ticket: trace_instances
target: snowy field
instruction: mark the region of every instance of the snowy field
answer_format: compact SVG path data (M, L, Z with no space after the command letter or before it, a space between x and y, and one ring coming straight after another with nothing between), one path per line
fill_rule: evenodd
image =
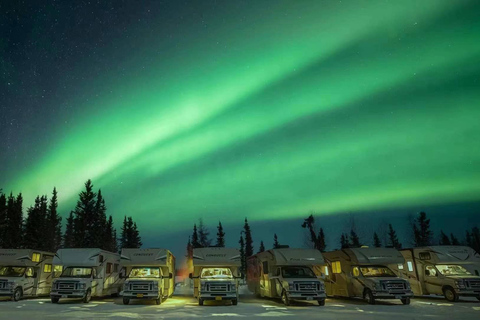
M480 303L475 298L456 303L449 303L445 300L437 298L429 298L413 299L411 305L407 306L401 305L400 301L378 301L376 305L369 305L360 300L346 299L327 299L326 305L322 307L312 303L297 303L286 308L278 301L266 299L258 299L247 293L241 296L238 306L232 306L226 303L207 302L205 306L200 307L187 290L179 290L177 294L160 305L156 305L150 301L134 301L127 305L122 305L122 298L93 299L88 305L79 301L66 299L57 304L52 304L49 299L27 299L16 303L9 301L0 301L0 319L116 319L224 319L231 318L262 319L266 317L293 319L390 319L480 319Z

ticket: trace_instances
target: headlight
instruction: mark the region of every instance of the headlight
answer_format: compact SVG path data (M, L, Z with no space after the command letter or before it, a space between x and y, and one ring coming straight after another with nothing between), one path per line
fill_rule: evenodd
M381 291L383 290L382 283L376 283L375 282L374 287L377 291Z
M128 290L128 283L125 283L123 287L123 290L126 291Z
M206 288L206 284L205 283L201 283L200 288L202 289L200 290L205 290Z
M236 291L236 286L237 285L233 284L231 286L231 291Z
M153 283L153 288L154 290L158 290L158 283L156 282Z
M86 288L86 284L84 283L79 283L78 285L78 289L83 290Z
M457 280L459 281L455 281L455 283L457 287L457 288L462 289L466 288L465 287L465 284L463 280Z
M294 288L294 284L289 283L288 286L290 291L293 291L295 287Z
M7 289L13 289L15 285L15 282L7 282Z
M406 282L406 287L409 291L411 288L410 284L407 280Z

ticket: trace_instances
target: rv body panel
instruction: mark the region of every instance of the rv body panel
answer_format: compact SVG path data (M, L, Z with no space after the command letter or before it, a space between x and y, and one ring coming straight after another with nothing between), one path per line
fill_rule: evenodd
M121 264L125 269L127 277L124 284L123 293L124 299L165 299L173 295L175 285L174 281L175 269L175 258L169 250L152 248L153 249L123 249L121 255ZM158 271L158 275L154 274Z
M49 295L51 289L53 274L53 259L54 253L28 249L0 249L0 296L8 296L13 297L17 289L21 292L20 297L25 296L32 297Z
M61 267L63 271L59 278L55 278L50 295L52 299L57 301L61 298L80 298L99 297L118 294L121 290L123 281L120 277L120 254L105 251L97 248L81 248L77 249L62 249L58 250L53 261L54 265Z
M284 248L286 249L274 249L259 253L249 258L247 262L247 282L249 290L259 296L263 297L278 298L295 300L309 300L324 301L326 297L324 284L322 280L318 279L313 269L326 263L319 250L308 249L304 249Z
M232 248L221 248L213 247L211 248L199 248L193 250L193 272L192 276L194 280L194 297L198 299L200 305L202 305L204 300L231 300L235 305L239 299L238 287L238 280L241 276L239 270L241 263L239 250Z

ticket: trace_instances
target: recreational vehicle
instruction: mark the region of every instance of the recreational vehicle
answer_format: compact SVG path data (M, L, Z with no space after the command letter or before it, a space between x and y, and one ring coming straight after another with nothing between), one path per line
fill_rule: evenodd
M205 300L214 300L219 301L226 300L230 300L233 305L237 305L239 296L238 291L238 279L242 277L239 273L239 268L241 264L240 254L239 250L232 248L224 248L216 247L214 248L199 248L193 250L193 274L190 274L190 278L194 279L194 297L198 299L199 305L203 305Z
M127 277L124 284L123 293L123 304L129 304L130 299L146 299L155 300L157 305L161 304L163 300L173 295L174 289L175 258L171 252L165 249L122 249L121 256L121 264L125 269Z
M480 277L474 273L479 270L480 262L480 255L471 248L464 246L432 246L409 249L405 249L400 251L407 263L398 266L396 271L404 277L409 280L410 284L415 295L443 295L449 301L458 301L460 296L470 296L475 297L480 301Z
M28 249L0 249L0 296L5 297L11 297L12 301L17 301L24 297L33 297L45 295L48 296L52 285L52 262L54 253L40 251Z
M123 282L119 277L120 265L120 256L121 255L96 248L85 248L81 249L61 249L57 251L53 260L53 264L63 270L59 278L55 278L50 295L52 303L57 303L62 298L78 298L83 300L83 302L88 303L92 297L100 297L108 295L118 295L121 290Z
M319 305L324 306L326 297L324 281L319 279L313 270L314 267L325 265L325 261L322 255L318 250L310 249L303 249L283 248L281 249L274 249L259 253L249 258L247 262L247 281L249 290L259 296L273 298L281 298L284 304L288 306L291 300L298 300L317 301Z
M328 296L355 297L361 297L371 304L375 304L375 299L400 299L403 304L410 304L410 298L414 295L408 282L404 279L399 278L387 265L396 265L404 263L404 259L398 250L391 248L351 248L336 251L323 253L324 257L328 261L329 269L329 275L327 275L325 283Z

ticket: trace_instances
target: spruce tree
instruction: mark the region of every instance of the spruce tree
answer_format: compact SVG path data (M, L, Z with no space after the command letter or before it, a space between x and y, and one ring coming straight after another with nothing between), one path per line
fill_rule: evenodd
M326 246L325 235L323 229L324 228L320 228L320 230L317 238L317 242L318 244L317 249L321 252L325 252L326 250Z
M393 227L390 223L389 225L389 230L388 235L391 247L398 249L401 249L402 245L399 241L395 231L393 228Z
M450 234L450 239L451 245L457 246L461 244L460 243L458 239L453 235L453 233Z
M113 250L114 248L113 252L117 252L118 253L120 251L118 245L117 231L116 228L113 228L113 240L112 238L113 244Z
M5 194L3 194L0 189L0 248L5 248L5 236L7 224L7 200Z
M205 225L204 226L203 220L201 217L199 220L198 236L199 238L198 240L201 247L209 247L211 244L211 240L209 239L209 235L210 233Z
M278 237L276 233L274 235L274 240L273 247L274 249L279 248L280 244L279 246Z
M318 249L318 239L315 230L315 220L312 214L310 214L304 221L301 226L303 227L301 228L307 229L309 233L309 237L312 244L315 249Z
M378 248L382 246L380 239L377 233L375 232L374 231L373 240L374 247Z
M440 239L439 244L442 245L451 245L451 243L449 237L442 231L444 230L441 230L440 235Z
M78 247L75 245L74 228L74 213L75 212L71 211L68 218L67 217L66 227L63 239L63 247L66 248L73 248Z
M350 234L350 243L351 241L350 247L355 248L360 248L361 246L360 240L354 229L351 229Z
M465 242L466 246L473 247L472 237L470 232L469 231L469 230L466 231L466 235Z
M23 240L23 198L21 193L16 196L15 198L11 192L7 199L7 205L6 222L4 244L4 248L10 248L14 249L21 248Z
M201 246L199 242L199 238L196 224L194 224L192 238L192 247L195 248L200 248Z
M247 220L247 218L245 218L244 230L245 234L245 257L249 257L253 255L254 254L253 241L251 233L251 230Z
M96 230L95 222L96 224L96 210L95 206L96 202L96 195L93 191L93 185L90 179L85 184L85 190L79 193L79 199L75 208L74 229L75 246L81 248L92 248L97 245L96 240L97 238L95 234Z
M23 239L23 247L29 249L40 250L45 249L41 247L44 231L45 220L42 214L41 201L43 201L43 197L37 196L34 205L27 209L27 217L25 220L23 231L24 238Z
M415 220L413 225L414 239L414 245L417 247L429 246L432 242L433 233L430 229L430 219L427 219L425 212L420 212L418 216Z
M136 222L133 221L132 217L126 217L125 215L123 226L122 228L121 241L122 248L140 248L142 245L140 234L138 230ZM113 227L113 231L116 238L116 232Z
M113 252L117 252L116 243L116 231L113 224L113 219L111 215L110 215L105 228L104 232L102 233L102 237L103 239L99 247L107 251Z
M265 250L265 249L263 241L262 242L261 240L259 249L258 253L264 252Z
M99 189L95 203L95 208L94 217L95 223L92 230L93 242L92 246L100 248L111 248L106 251L110 251L113 247L112 241L113 227L113 222L109 227L106 215L106 209L105 201L103 197L100 189ZM107 232L104 231L107 230Z
M350 243L348 234L342 233L340 241L341 247L342 249L349 248L350 248Z
M187 262L191 260L192 258L193 260L193 246L191 241L191 237L189 235L189 237L186 249L187 253Z
M246 268L246 259L245 248L245 244L244 239L242 234L239 241L240 249L239 247L241 263L240 272L243 274L245 274Z
M126 248L127 240L127 218L125 215L124 218L123 224L121 229L121 233L120 246L122 248Z
M480 231L478 227L473 227L475 228L472 228L471 236L471 240L472 244L471 247L478 253L480 253Z
M47 234L48 236L46 240L47 245L46 246L47 251L56 252L60 248L62 243L61 224L62 219L57 212L58 205L57 192L55 187L52 193L52 197L50 200L48 207L48 217L46 222L47 226Z
M138 229L137 226L136 222L134 222L133 227L133 242L134 248L141 248L141 247L143 244L141 240L140 234Z
M225 234L223 230L223 228L221 222L219 222L219 224L217 228L217 239L216 246L219 247L225 247Z

